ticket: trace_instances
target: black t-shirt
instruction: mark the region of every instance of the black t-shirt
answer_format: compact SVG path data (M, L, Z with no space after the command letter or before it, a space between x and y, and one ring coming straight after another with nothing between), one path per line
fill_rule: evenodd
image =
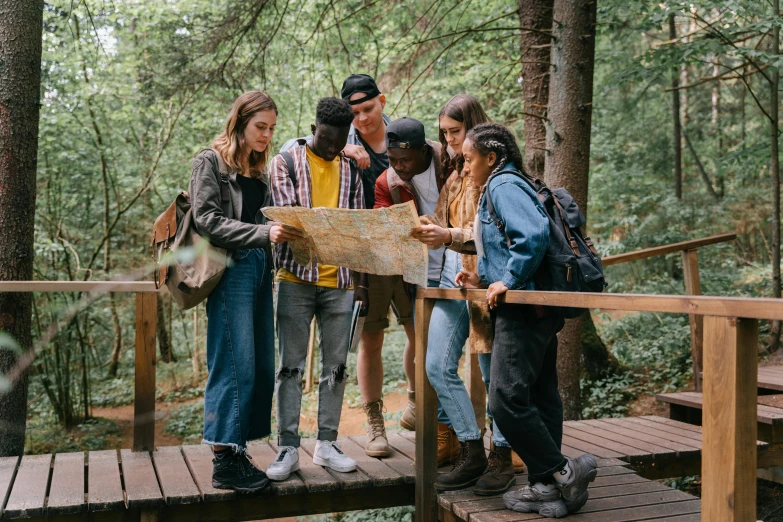
M240 220L245 223L255 224L255 216L262 206L265 200L266 194L266 184L260 179L243 176L238 174L236 178L241 190L242 196L242 210Z
M361 174L366 208L372 209L375 202L375 183L380 174L389 168L389 161L387 152L377 153L357 134L359 140L369 155L370 159L370 167L367 169L359 169L359 173Z

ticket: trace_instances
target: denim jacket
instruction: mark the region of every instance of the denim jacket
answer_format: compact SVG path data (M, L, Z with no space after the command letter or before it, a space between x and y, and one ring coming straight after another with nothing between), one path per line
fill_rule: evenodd
M505 172L518 171L514 164L510 163L504 166L498 174L491 179L480 199L478 212L481 223L481 239L485 257L478 256L478 274L485 285L500 281L511 290L534 290L533 276L543 260L549 244L549 220L532 187L517 175ZM505 235L495 224L489 214L487 206L487 193L491 196L495 211L505 225Z

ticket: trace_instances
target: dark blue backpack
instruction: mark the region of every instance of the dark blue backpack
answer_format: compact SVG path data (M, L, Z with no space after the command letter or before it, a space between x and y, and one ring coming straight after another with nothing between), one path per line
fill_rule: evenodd
M590 238L582 235L581 227L585 225L586 221L578 206L568 191L562 188L552 190L541 180L532 178L516 169L508 169L494 174L487 182L488 187L491 179L500 174L511 174L520 177L534 189L542 205L549 220L550 230L550 242L544 259L534 275L536 289L550 291L573 292L602 292L606 286L601 260ZM587 309L575 307L551 307L555 312L565 318L574 318L583 314ZM496 212L487 189L486 195L489 215L500 231L505 235L505 225Z

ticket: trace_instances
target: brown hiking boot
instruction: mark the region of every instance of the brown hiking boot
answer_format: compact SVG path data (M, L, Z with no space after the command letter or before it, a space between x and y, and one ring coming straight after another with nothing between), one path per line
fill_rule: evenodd
M406 408L403 413L400 422L400 426L409 431L415 431L415 391L408 391L408 400Z
M437 491L452 491L467 488L474 485L482 476L487 468L488 462L482 439L463 442L460 442L461 448L460 455L456 463L450 472L438 475L434 486Z
M488 457L488 464L486 470L475 485L474 491L476 495L494 495L503 493L515 484L515 475L511 455L512 451L510 447L494 447Z
M525 463L521 458L516 452L512 450L511 455L511 459L513 468L515 473L523 473L525 469Z
M383 402L380 400L364 403L363 408L367 416L367 431L366 454L372 457L386 457L390 456L390 450L387 439L383 414Z
M448 464L451 465L456 461L460 453L460 445L456 434L452 428L443 423L438 423L438 467Z

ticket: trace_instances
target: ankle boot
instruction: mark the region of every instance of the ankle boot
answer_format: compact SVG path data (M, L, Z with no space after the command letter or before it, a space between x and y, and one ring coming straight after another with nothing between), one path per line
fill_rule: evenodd
M363 404L363 409L367 416L367 434L366 455L373 457L389 457L391 453L385 428L385 423L383 415L383 403L381 399Z
M474 491L476 495L493 495L503 493L515 484L515 474L511 455L512 451L510 447L499 447L495 446L488 456L488 464L486 470L475 485Z
M513 468L515 473L523 473L525 470L525 463L521 458L516 452L512 450L511 456Z
M408 391L408 400L406 408L403 413L400 422L400 426L405 429L409 431L415 431L415 391Z
M450 427L444 423L438 423L438 466L453 465L460 453L460 446L458 438L452 427Z
M472 486L479 480L486 470L488 463L487 457L484 449L483 440L479 439L464 442L460 442L461 450L459 458L450 472L439 475L434 485L436 491L450 491L462 489Z

